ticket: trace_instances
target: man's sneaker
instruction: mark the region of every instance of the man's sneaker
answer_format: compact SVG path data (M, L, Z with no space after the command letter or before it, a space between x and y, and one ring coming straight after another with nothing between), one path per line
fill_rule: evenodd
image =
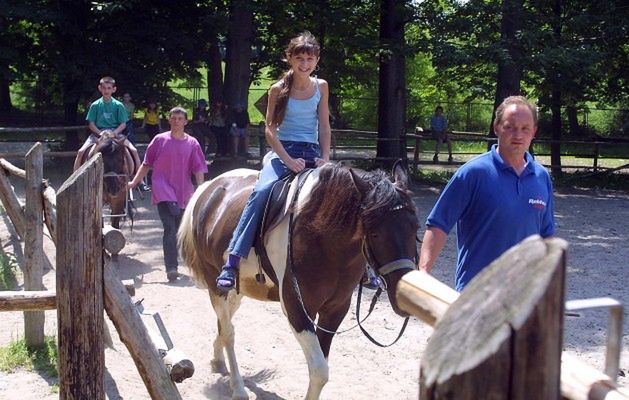
M138 184L138 189L142 192L146 192L151 190L151 188L143 182L140 182L139 186Z
M178 274L177 270L172 270L167 272L167 278L169 282L173 282L177 280L179 276L179 272Z
M438 155L434 155L433 159L433 163L436 164L439 162Z

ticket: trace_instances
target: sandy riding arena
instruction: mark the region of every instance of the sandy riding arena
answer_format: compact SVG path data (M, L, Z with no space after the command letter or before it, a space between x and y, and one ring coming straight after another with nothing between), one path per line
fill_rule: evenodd
M115 266L121 279L134 279L136 288L135 300L142 299L146 312L159 312L176 347L188 355L196 367L194 376L177 385L183 399L229 399L231 395L228 376L211 372L212 342L216 333L216 320L206 291L195 287L186 268L179 268L183 275L179 281L168 284L163 266L161 240L162 227L156 212L148 197L137 201L136 220L132 232L128 223L122 228L128 242ZM566 295L568 300L595 297L612 297L629 306L628 272L629 264L629 193L586 190L559 190L556 195L557 236L569 241ZM333 341L330 357L330 380L323 390L322 399L418 399L419 361L433 329L412 318L404 335L393 347L382 349L369 342L357 328L337 336ZM308 371L302 351L291 332L278 303L261 303L245 298L233 321L236 328L236 354L250 399L278 400L304 398L308 383ZM602 371L604 363L607 322L607 311L593 310L566 317L564 350ZM114 342L114 349L106 349L106 387L108 399L144 400L150 398L126 348L120 341L111 322L107 320ZM19 371L9 374L0 372L0 399L38 400L59 399L50 386L54 381L32 372ZM374 312L365 324L368 331L381 342L391 342L404 321L391 311L386 296L382 296ZM0 313L0 347L23 335L23 317L21 312ZM455 235L451 234L435 269L435 277L452 286L455 260ZM422 224L436 199L440 188L414 185L413 189ZM0 242L5 252L20 254L12 228L7 227L8 218L3 211L0 220ZM629 319L625 317L619 383L628 387L629 353ZM50 168L46 165L44 173L56 189L70 175L69 168ZM56 336L56 311L46 311L46 334ZM340 328L349 328L355 324L355 308L354 304ZM55 289L55 270L48 270L45 276L45 287ZM45 251L54 264L55 249L45 237ZM362 309L366 312L372 292L367 290ZM19 194L23 193L20 180L12 180Z

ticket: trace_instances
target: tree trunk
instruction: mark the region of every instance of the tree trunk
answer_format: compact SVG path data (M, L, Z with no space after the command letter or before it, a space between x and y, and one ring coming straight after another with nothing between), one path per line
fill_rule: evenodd
M377 157L390 158L382 163L384 167L391 167L396 158L406 158L405 145L405 134L404 129L406 98L404 42L404 29L405 25L404 12L404 2L392 0L382 0L380 6L380 42L381 48L379 72L378 128Z
M553 174L561 173L561 154L560 156L561 147L559 142L561 139L562 122L561 117L561 92L558 90L553 90L551 97L551 112L552 116L551 121L551 138L553 142L551 144L551 169Z
M218 38L215 34L208 38L209 42L207 65L208 96L210 106L214 104L218 100L222 101L223 97L223 83L222 60Z
M506 51L507 57L499 59L498 64L496 92L494 106L494 111L506 97L520 94L520 82L523 74L522 65L523 54L516 37L517 33L522 29L522 19L523 0L504 0L502 6L502 13L501 32L502 44ZM489 137L495 137L493 126L495 116L494 112L489 129Z
M0 74L0 112L4 112L7 113L11 111L13 107L11 102L10 93L10 81Z
M551 111L552 115L551 130L551 138L553 141L551 144L551 168L553 175L561 174L561 148L560 143L562 130L561 107L560 72L556 65L551 72L552 87L551 96ZM553 27L555 41L555 45L560 48L562 43L561 36L561 0L555 0L552 7L554 16Z
M229 107L233 108L237 103L247 104L250 79L250 64L253 29L253 5L251 0L232 0L230 11L227 45L225 77L223 96Z
M567 106L566 110L568 121L569 133L572 138L583 137L583 131L580 126L578 120L577 110L575 106Z
M69 77L63 84L63 96L64 118L64 122L66 126L75 126L78 122L78 105L79 103L81 86L79 82ZM66 131L66 139L65 148L68 150L77 150L80 146L78 133L76 130Z

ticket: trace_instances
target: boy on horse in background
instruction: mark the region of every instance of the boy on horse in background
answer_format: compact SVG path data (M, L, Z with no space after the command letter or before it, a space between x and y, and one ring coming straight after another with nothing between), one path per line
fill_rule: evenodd
M134 166L133 171L135 173L141 164L137 150L126 138L123 133L126 127L126 124L129 119L125 106L119 101L111 97L116 90L115 80L111 77L106 76L100 79L98 89L102 96L91 104L86 119L91 133L78 151L74 164L73 170L77 170L81 165L86 151L97 142L105 130L111 130L116 138L124 137L124 144L128 149L133 158ZM140 190L149 190L143 183Z

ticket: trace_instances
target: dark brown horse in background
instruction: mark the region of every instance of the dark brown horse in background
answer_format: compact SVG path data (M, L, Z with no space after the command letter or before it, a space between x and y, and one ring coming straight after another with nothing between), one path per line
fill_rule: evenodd
M97 143L87 153L89 158L95 154L101 153L103 161L103 204L110 206L110 224L115 228L119 229L121 218L127 216L133 221L132 209L131 205L127 202L127 182L131 180L133 171L133 161L124 143L124 138L119 139L114 137L114 135L105 131Z
M279 301L308 362L309 382L306 399L318 399L329 373L327 360L333 336L349 309L353 292L362 278L367 258L385 281L392 308L401 315L395 299L395 288L402 275L416 268L416 235L419 224L414 203L407 189L407 175L403 168L396 164L391 179L382 171L366 172L329 164L312 172L306 179L301 190L295 195L297 185L290 186L289 197L296 196L290 208L294 213L287 212L264 236L264 244L273 269L265 283L257 283L256 274L260 272L257 254L252 249L247 259L240 262L240 291L232 290L227 295L216 290L215 280L227 256L226 248L248 197L256 181L257 171L241 169L228 172L199 187L186 208L179 231L179 246L197 281L207 286L218 321L218 334L214 342L213 371L226 372L224 350L227 355L234 399L248 399L234 353L234 328L231 320L240 304L243 295L257 299Z

